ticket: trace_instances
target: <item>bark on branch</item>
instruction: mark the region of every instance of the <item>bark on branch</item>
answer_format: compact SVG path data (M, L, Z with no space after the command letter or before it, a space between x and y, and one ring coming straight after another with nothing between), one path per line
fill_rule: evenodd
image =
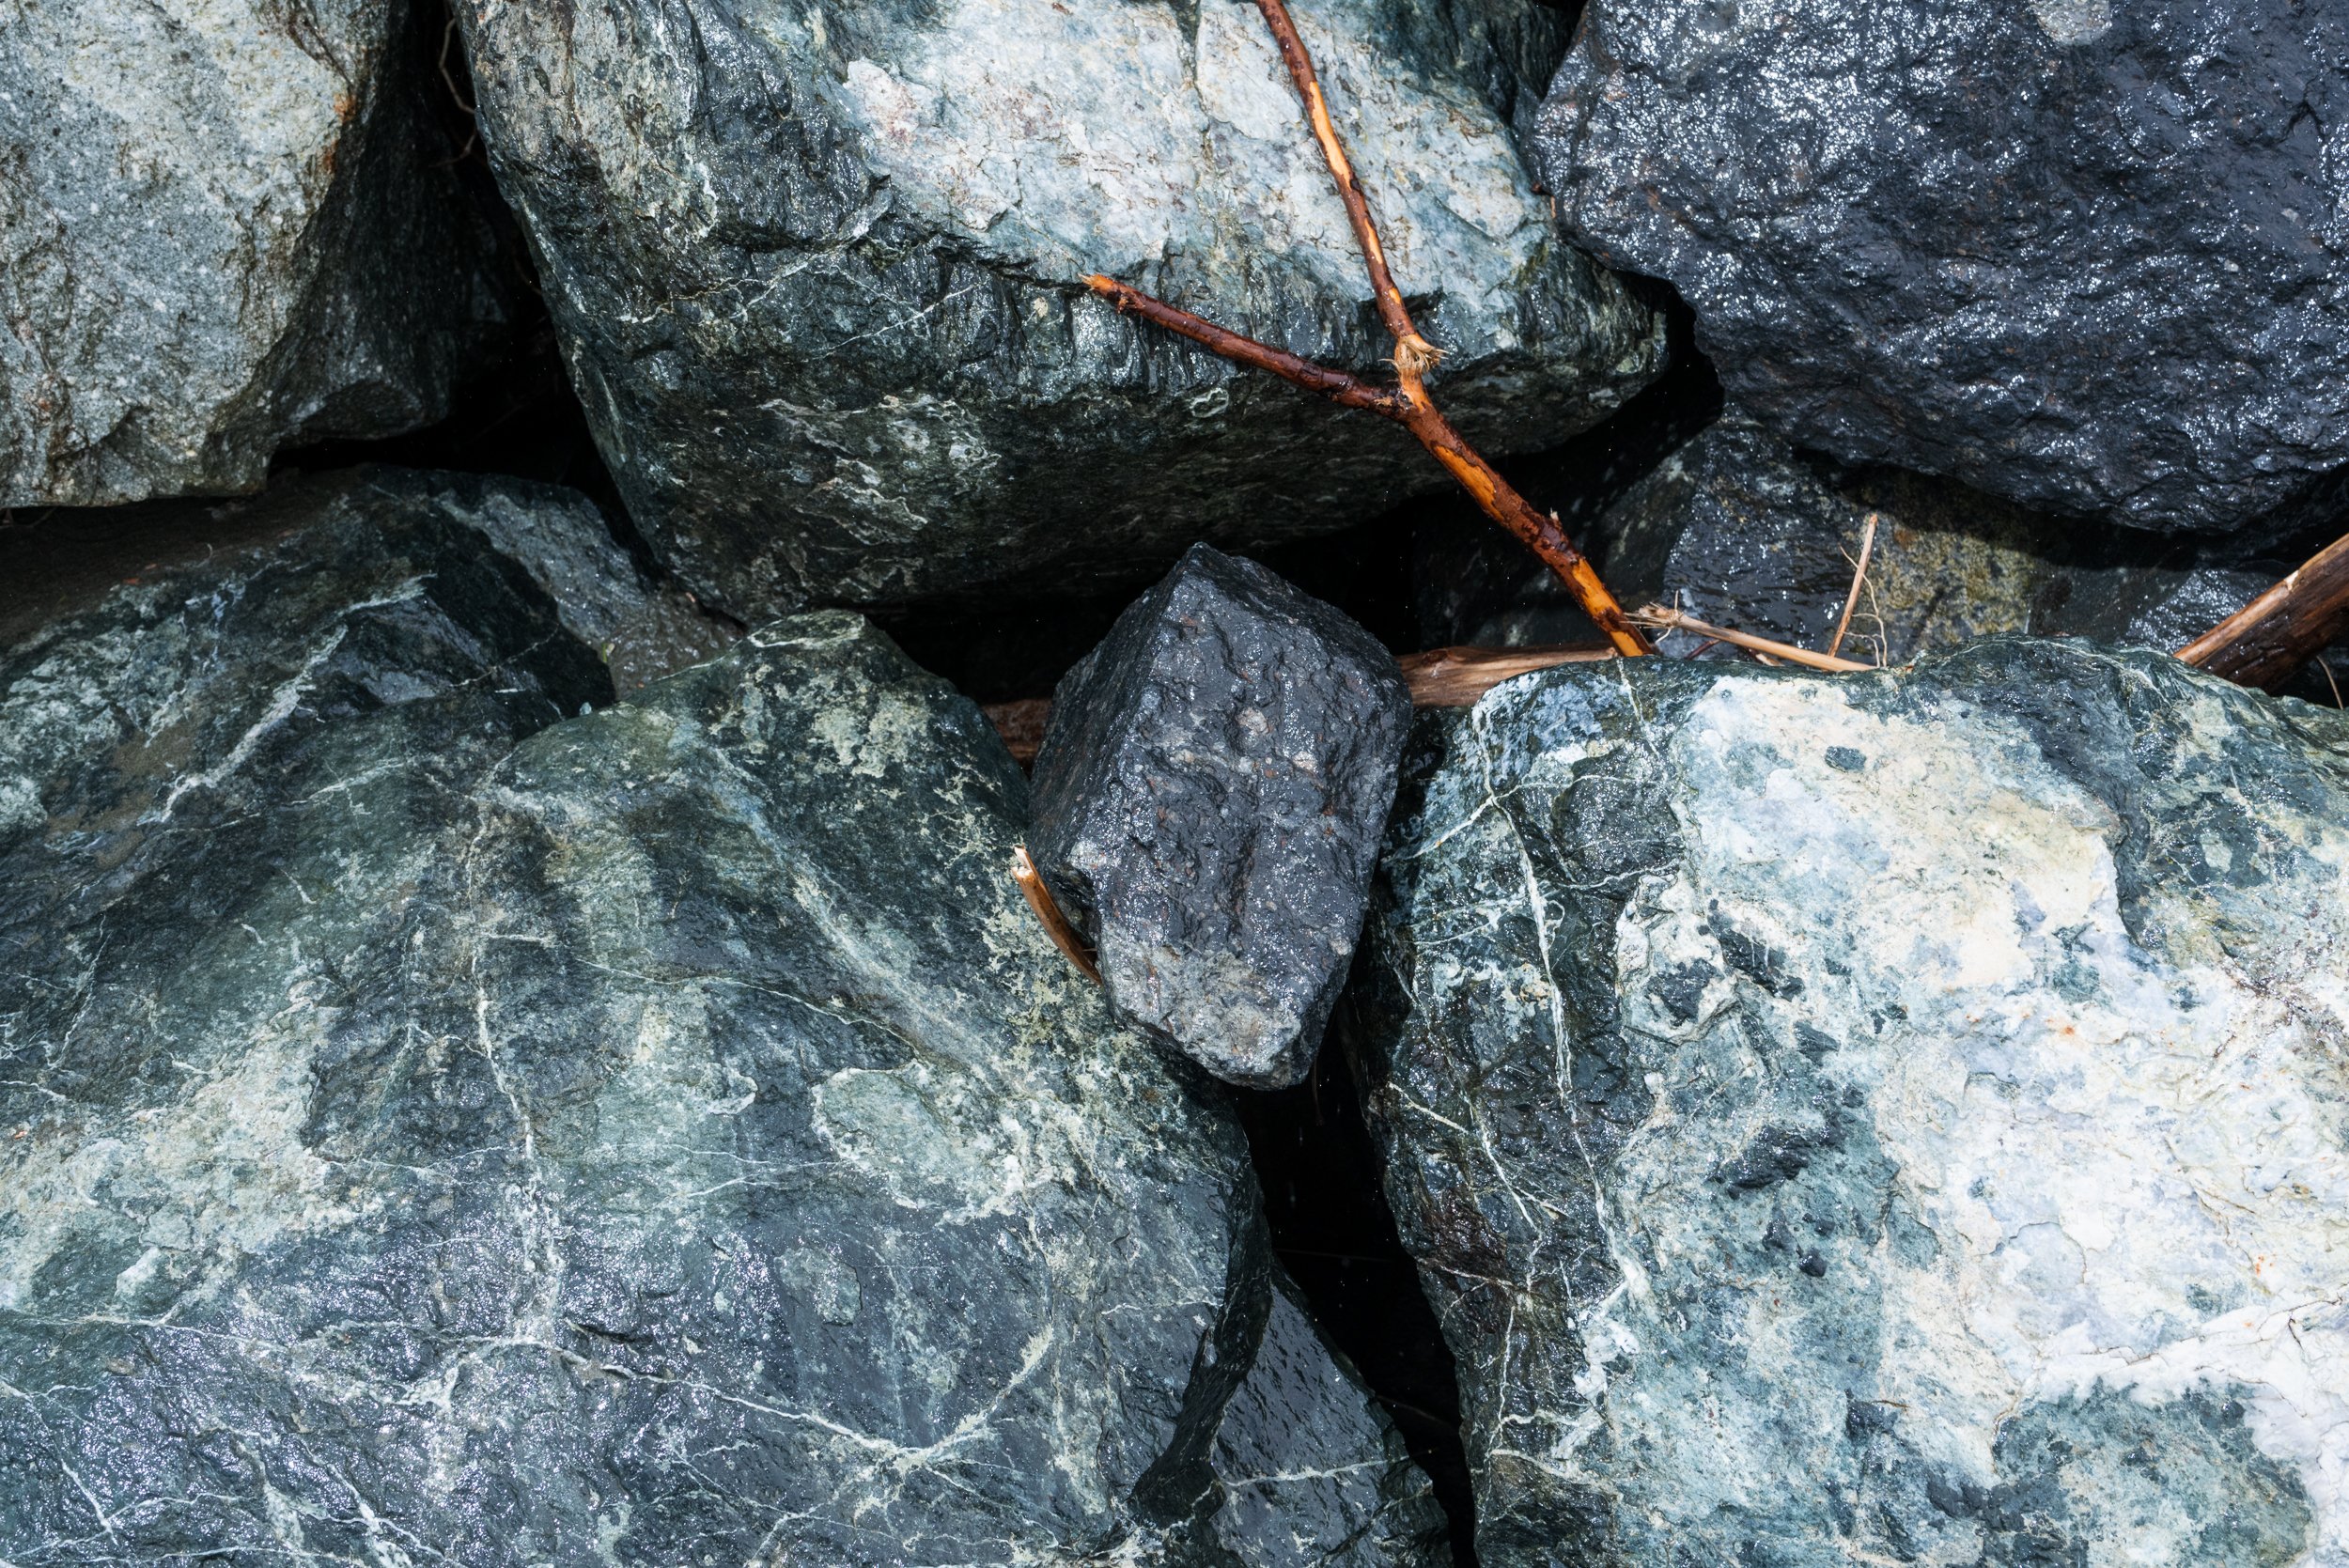
M2178 659L2240 684L2274 691L2280 688L2317 653L2349 629L2349 537L2344 536L2221 623L2178 651Z

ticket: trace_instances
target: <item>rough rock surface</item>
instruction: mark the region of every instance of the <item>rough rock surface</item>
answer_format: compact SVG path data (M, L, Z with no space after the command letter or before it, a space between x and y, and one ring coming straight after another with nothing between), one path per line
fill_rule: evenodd
M1812 0L1800 5L1595 0L1541 116L1536 156L1569 231L1612 264L1672 280L1698 313L1700 339L1732 393L1784 437L1840 457L1941 474L2039 509L2098 513L2149 527L2228 528L2294 501L2311 477L2349 462L2349 12L2302 0Z
M333 436L384 436L439 418L455 378L504 330L504 287L492 278L493 237L445 163L454 155L423 106L428 61L408 0L342 0L295 7L243 0L155 7L111 0L47 0L0 9L0 505L113 505L155 496L257 489L278 446Z
M1842 677L1664 661L1564 670L1503 685L1463 716L1423 718L1389 842L1371 941L1377 1028L1367 1052L1395 1211L1458 1357L1484 1563L2336 1564L2349 1559L2349 1317L2341 1307L2348 1244L2349 719L2231 688L2156 656L2000 638L1899 673Z
M1212 1086L1124 1031L1036 931L1004 874L1022 783L975 711L845 614L783 623L615 707L605 670L521 571L442 511L398 519L346 509L124 586L0 655L0 1560L23 1566L241 1559L669 1565L683 1562L1427 1562L1440 1523L1391 1430L1278 1296L1241 1140Z
M2006 630L2174 650L2210 629L2298 564L2297 557L2235 542L2163 539L2132 529L2092 527L2031 512L1945 480L1886 469L1851 470L1793 452L1751 419L1733 412L1674 452L1580 530L1611 587L1627 600L1674 602L1702 619L1817 649L1827 647L1848 594L1870 515L1878 520L1867 579L1843 651L1853 658L1892 663ZM1595 632L1554 579L1507 540L1453 539L1444 575L1460 586L1436 596L1446 623L1430 630L1430 642L1516 645L1579 640ZM1703 645L1696 636L1668 637L1662 651L1684 656ZM2315 699L2328 691L2320 673L2299 693ZM1743 659L1733 649L1715 647L1712 656Z
M807 601L878 604L1017 581L1070 591L1145 581L1197 538L1244 545L1333 526L1439 476L1403 435L1120 318L1082 290L1085 274L1108 272L1253 336L1375 376L1392 347L1377 326L1345 219L1262 20L1245 5L1121 0L886 0L854 5L612 0L552 7L461 3L491 159L534 242L574 377L632 517L684 578L743 618ZM1396 273L1450 356L1439 386L1462 427L1501 446L1537 447L1593 422L1661 365L1661 324L1614 280L1556 240L1512 141L1563 50L1555 14L1519 0L1305 0L1295 8L1382 225Z
M155 502L120 508L54 509L0 534L0 575L9 590L0 599L0 647L42 630L60 616L91 609L117 583L192 567L219 551L319 526L338 540L350 529L379 526L402 535L417 526L459 525L477 534L549 597L561 628L602 660L614 689L623 692L722 651L739 632L706 612L676 585L649 578L616 542L596 505L575 490L518 478L369 466L333 474L280 476L260 498L222 503Z
M1392 657L1354 622L1261 567L1201 545L1121 616L1110 635L1060 683L1034 770L1030 851L1064 911L1092 939L1112 1007L1225 1079L1253 1087L1281 1088L1303 1079L1353 957L1411 706Z

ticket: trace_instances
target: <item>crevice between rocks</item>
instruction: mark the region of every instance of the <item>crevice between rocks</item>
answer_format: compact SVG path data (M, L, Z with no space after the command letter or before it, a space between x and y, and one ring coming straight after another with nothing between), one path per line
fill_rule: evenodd
M1380 1160L1362 1112L1345 1037L1356 1025L1349 998L1341 1001L1325 1043L1305 1083L1279 1092L1233 1091L1259 1179L1273 1253L1300 1289L1315 1323L1348 1359L1401 1433L1447 1515L1453 1560L1457 1568L1474 1568L1474 1500L1461 1432L1455 1362L1386 1201Z

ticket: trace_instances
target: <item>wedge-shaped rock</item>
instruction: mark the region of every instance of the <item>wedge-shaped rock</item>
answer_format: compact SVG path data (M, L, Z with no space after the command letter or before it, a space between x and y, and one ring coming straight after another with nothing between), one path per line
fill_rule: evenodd
M1550 1562L2326 1564L2349 1553L2349 1323L2340 1304L2348 1247L2349 719L2223 685L2155 656L1999 638L1897 674L1839 677L1651 661L1525 678L1423 728L1388 847L1375 945L1374 1095L1396 1214L1459 1358L1483 1561L1497 1568Z
M611 695L596 656L480 534L433 514L321 521L164 570L17 645L0 662L8 815L0 846L0 1560L23 1565L271 1558L474 1563L1431 1562L1441 1523L1384 1420L1276 1291L1241 1135L1208 1086L1126 1032L1038 933L1005 872L1024 786L977 711L846 614L784 623L622 705L557 722Z
M440 417L455 380L495 343L506 318L492 232L451 166L461 148L445 143L424 95L441 93L411 0L350 0L289 7L256 0L152 6L115 0L45 0L0 10L0 506L110 505L159 496L257 490L278 446L323 438L387 436Z
M1393 658L1356 623L1259 566L1196 545L1168 577L1127 610L1105 641L1062 680L1035 767L1032 853L1065 911L1094 941L1112 1006L1220 1076L1253 1087L1282 1087L1303 1079L1353 956L1411 706Z
M504 188L532 236L575 379L632 517L686 579L745 619L817 601L877 605L1012 582L1073 590L1146 582L1196 538L1252 544L1324 529L1439 477L1408 438L1125 318L1086 294L1084 276L1110 272L1254 337L1377 377L1392 348L1377 324L1346 221L1262 18L1245 5L1117 0L888 0L809 8L774 0L598 0L564 7L465 3L455 8L467 27L487 142ZM1377 211L1396 273L1448 358L1439 391L1465 430L1497 447L1539 447L1593 423L1662 365L1660 322L1613 278L1556 240L1514 145L1565 43L1556 16L1516 0L1300 0L1295 9Z
M2349 458L2349 11L2298 0L1816 0L1784 8L1729 0L1595 0L1541 116L1534 152L1568 232L1611 264L1672 281L1697 313L1699 339L1732 393L1783 439L1839 457L1942 474L2044 511L2101 514L2140 527L2210 533L2295 505Z

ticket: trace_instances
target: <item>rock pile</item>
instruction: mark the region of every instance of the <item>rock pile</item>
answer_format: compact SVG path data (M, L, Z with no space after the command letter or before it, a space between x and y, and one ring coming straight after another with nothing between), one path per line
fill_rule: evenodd
M2349 620L2349 540L2324 554L2349 470L2349 12L2303 0L1467 0L1294 1L961 0L61 0L0 15L0 1568L209 1563L1074 1568L2342 1568L2349 1563L2349 719L2214 680L2169 656L2306 560L2204 666L2278 688ZM1648 657L1609 592L1713 622ZM1501 528L1440 516L1439 462ZM2294 691L2339 709L2321 660Z

